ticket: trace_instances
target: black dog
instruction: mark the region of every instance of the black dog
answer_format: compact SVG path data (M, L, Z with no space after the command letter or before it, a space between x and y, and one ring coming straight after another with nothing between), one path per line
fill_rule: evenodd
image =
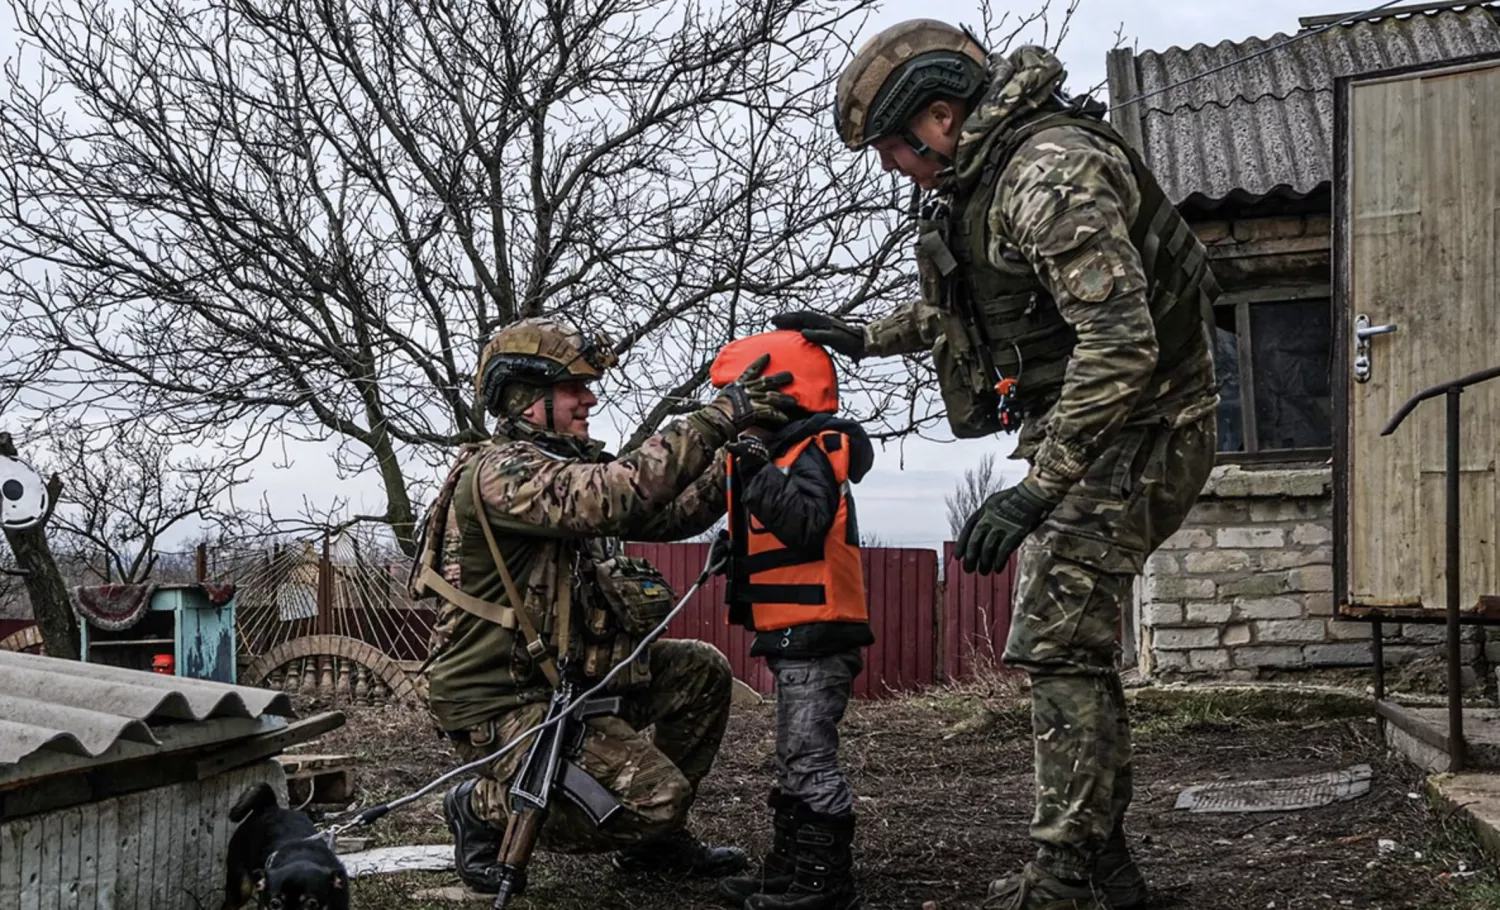
M332 839L320 834L305 814L281 808L271 786L263 781L248 788L230 810L229 819L240 824L228 843L224 910L234 910L257 896L259 907L280 910L349 910L348 874L332 850Z

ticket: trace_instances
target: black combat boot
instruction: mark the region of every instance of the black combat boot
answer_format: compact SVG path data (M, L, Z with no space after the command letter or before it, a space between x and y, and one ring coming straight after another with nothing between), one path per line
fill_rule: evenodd
M748 855L738 847L707 846L685 828L681 828L660 838L633 845L615 853L611 863L618 872L634 874L650 873L678 877L706 877L718 878L735 874L745 869L748 864Z
M853 877L852 846L856 818L852 815L831 816L813 812L803 806L801 810L795 839L794 880L783 894L754 894L745 899L744 910L851 910L863 904Z
M1093 883L1103 892L1109 903L1111 910L1145 910L1149 895L1144 878L1132 857L1122 825L1117 824L1096 862Z
M443 803L445 819L455 841L455 866L460 878L467 887L479 893L493 894L498 892L498 851L504 834L475 815L470 804L470 797L477 783L476 779L469 779L446 792Z
M759 873L723 879L718 885L718 894L729 905L739 909L752 894L782 894L788 890L794 879L795 838L798 827L798 809L802 804L798 797L784 793L778 788L773 788L768 796L767 806L773 810L773 843L769 852L764 856Z

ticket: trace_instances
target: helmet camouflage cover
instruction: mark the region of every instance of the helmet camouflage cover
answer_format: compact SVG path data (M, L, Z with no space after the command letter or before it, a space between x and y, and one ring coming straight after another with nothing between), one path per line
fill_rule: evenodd
M575 379L596 379L617 362L612 340L602 333L588 340L575 326L555 317L532 317L507 325L486 344L481 353L475 376L476 394L493 413L506 385L515 382L537 387L544 387Z
M912 19L893 25L867 40L840 76L837 85L834 116L836 130L848 148L857 150L887 135L904 135L907 123L932 101L945 96L967 100L975 96L986 82L986 52L969 31L933 19Z

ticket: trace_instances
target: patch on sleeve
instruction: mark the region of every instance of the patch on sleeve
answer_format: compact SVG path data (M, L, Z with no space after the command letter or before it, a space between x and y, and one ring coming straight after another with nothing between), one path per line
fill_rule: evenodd
M1101 303L1109 298L1115 283L1114 264L1104 250L1092 249L1073 259L1062 270L1062 280L1070 294L1083 301L1091 303Z

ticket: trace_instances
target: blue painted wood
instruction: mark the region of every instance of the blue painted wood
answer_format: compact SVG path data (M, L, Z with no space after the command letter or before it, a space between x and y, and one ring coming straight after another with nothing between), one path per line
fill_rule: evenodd
M174 613L173 652L176 676L219 681L233 684L237 682L237 638L235 632L235 603L233 599L221 606L215 606L197 584L189 585L164 585L157 588L148 607L152 613ZM89 623L80 623L81 647L88 660L91 633Z
M176 673L180 676L234 683L237 677L235 623L235 604L232 599L222 606L214 606L198 586L159 590L154 597L172 598L177 615Z

